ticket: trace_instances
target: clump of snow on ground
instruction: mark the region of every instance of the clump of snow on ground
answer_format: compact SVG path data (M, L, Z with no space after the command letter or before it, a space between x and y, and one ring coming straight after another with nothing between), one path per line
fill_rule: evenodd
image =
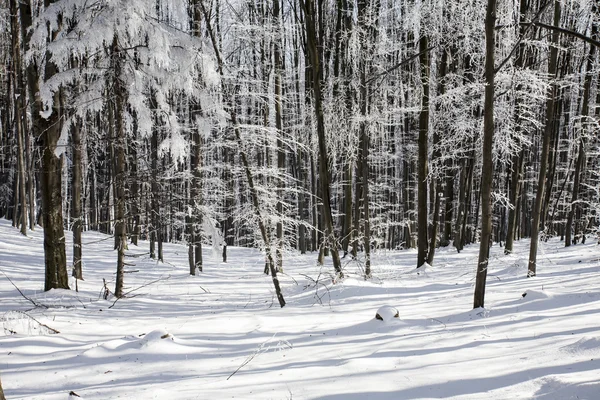
M375 318L382 321L387 322L391 321L395 319L399 318L399 313L397 309L391 306L386 306L381 307L377 310Z

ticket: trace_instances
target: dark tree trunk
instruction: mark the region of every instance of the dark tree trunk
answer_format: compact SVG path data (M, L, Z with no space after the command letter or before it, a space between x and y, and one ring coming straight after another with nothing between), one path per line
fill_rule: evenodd
M72 276L79 280L83 280L82 269L82 214L81 209L82 187L82 154L81 131L81 124L78 119L72 127L72 151L73 157L72 161L73 165L72 170L72 201L71 214L73 234L73 267Z
M484 307L485 291L489 260L489 253L492 225L492 198L493 168L492 149L494 133L494 66L496 6L496 0L488 0L487 5L485 23L486 44L485 71L485 84L484 127L482 156L481 193L482 218L481 225L481 238L476 277L474 297L474 308Z
M40 189L42 196L42 222L44 229L45 282L44 291L56 288L68 289L68 274L67 270L65 240L62 211L62 159L55 154L61 131L60 87L54 94L50 111L45 109L40 94L39 78L48 81L58 73L57 67L51 60L51 53L47 51L45 57L45 66L42 78L38 75L36 62L30 62L27 68L27 77L31 107L31 113L33 124L33 135L37 138L41 151L41 181ZM21 20L25 27L29 27L31 23L31 9L27 4L21 4ZM50 41L57 32L51 32ZM42 113L49 116L43 118ZM60 25L57 29L61 29Z
M534 206L532 213L532 220L531 237L529 259L527 277L536 276L538 240L540 225L540 221L545 191L546 177L548 166L548 158L551 139L553 135L555 108L557 89L557 83L553 80L550 87L546 104L546 118L543 139L537 191ZM548 74L552 80L556 77L559 39L559 32L553 32L552 37L552 46L550 50L550 57L548 63ZM561 8L560 1L556 0L554 12L554 24L557 26L560 20Z
M25 131L27 121L25 117L25 93L22 64L21 32L17 9L18 5L16 0L10 0L11 37L13 50L12 69L12 74L14 93L14 132L17 139L17 159L18 181L18 191L19 203L15 202L15 216L17 215L16 209L20 202L19 222L21 235L27 236L27 222L28 214L26 184L25 143Z
M429 45L427 36L423 36L419 42L419 49L420 53L419 60L422 91L421 110L419 116L418 158L418 180L417 184L418 194L418 210L417 215L418 243L417 268L420 268L428 259L429 244L428 239L428 189L427 185L428 167L428 148L429 114L429 89L430 59L427 50Z
M286 164L286 155L282 138L284 134L283 127L283 115L282 108L283 96L282 92L283 58L281 50L281 46L283 42L283 33L280 18L280 0L273 0L272 14L273 22L275 29L275 39L273 45L274 70L275 110L275 119L277 134L277 156L278 180L277 184L278 194L278 201L276 206L276 210L279 217L276 227L277 246L276 251L276 266L278 271L283 271L283 252L284 232L282 219L283 217L283 203L285 183L284 180Z
M361 168L357 173L357 180L360 179L360 191L362 195L360 201L362 205L363 229L363 244L365 256L365 279L371 278L371 233L369 189L369 150L370 140L367 123L367 118L369 111L369 89L367 81L367 74L370 72L372 60L375 55L373 50L374 48L375 30L373 27L377 20L378 6L377 1L369 5L366 0L359 0L357 4L358 23L361 46L361 55L359 63L360 83L360 104L361 120L359 126L358 156L359 162L356 164ZM357 196L357 207L358 205L358 194ZM357 193L359 187L357 184Z
M334 232L331 205L329 159L325 135L325 129L323 105L323 96L321 90L321 79L322 75L321 64L321 59L318 47L318 42L315 19L317 17L314 0L299 0L304 12L307 43L307 50L310 66L312 69L314 104L315 117L317 122L317 127L319 154L319 179L321 183L321 191L323 206L323 211L325 234L325 245L329 247L331 251L333 264L336 274L341 278L343 274L338 249L337 239Z
M432 182L433 192L435 196L432 212L433 216L431 234L428 253L427 256L427 262L429 265L433 265L434 257L437 244L437 239L438 235L441 205L441 200L443 193L442 176L436 176ZM443 82L447 70L448 52L444 48L440 63L438 80L440 81L439 90L441 96L445 93L445 88ZM440 132L436 131L434 134L434 147L432 157L432 162L438 161L441 157L440 141L441 141Z
M573 186L573 192L569 209L567 222L565 230L565 246L569 246L576 243L578 239L579 224L574 221L576 211L581 213L581 205L578 201L586 167L586 134L582 131L579 141L578 155L575 170L575 176ZM587 58L586 67L586 73L584 81L584 91L581 109L581 115L585 117L589 116L589 102L591 93L592 75L590 72L593 68L593 64L595 57L596 47L591 45ZM592 39L598 39L598 22L592 24ZM593 10L597 11L597 6L593 5ZM556 19L553 25L558 26ZM574 230L574 236L571 235ZM556 31L552 34L556 34Z
M1 381L0 382L0 400L6 400L6 398L4 394Z
M141 218L140 213L141 213L140 192L140 178L138 175L138 142L137 129L134 129L133 142L129 144L130 152L129 160L130 170L130 183L131 201L130 199L131 213L130 220L132 220L131 233L131 243L137 247L141 232L140 222Z
M265 246L266 262L270 272L279 304L283 308L286 304L280 285L274 260L271 249L271 242L267 228L262 217L258 194L248 159L246 153L243 149L243 142L241 136L241 130L237 118L236 108L237 106L231 98L226 98L229 113L236 143L239 147L239 153L248 184L248 189L250 192L253 209L258 221L259 229ZM211 25L206 8L202 2L199 4L206 21L207 27L218 62L218 68L221 79L222 89L224 86L223 61L216 38L215 33ZM234 97L236 93L231 93L230 96ZM228 91L224 90L225 94Z
M510 254L513 250L513 246L518 225L517 220L521 188L522 187L521 182L523 176L524 160L524 152L522 149L520 152L512 157L512 168L509 193L509 200L512 207L508 210L507 233L505 245L505 254Z
M515 239L518 203L521 187L521 182L523 174L524 160L524 151L522 150L518 153L513 155L512 160L512 171L510 176L509 197L509 201L512 206L508 211L507 231L505 245L505 254L510 254L513 250L513 244ZM522 39L518 46L515 63L515 67L519 69L523 68L527 59L525 56L525 44L523 40L527 30L526 25L520 25L519 30L519 37ZM520 0L520 5L519 9L521 22L525 21L527 17L528 7L528 0ZM523 100L519 97L516 100L515 112L516 128L519 132L521 130L520 126L522 122L522 117L518 114L519 102Z
M115 234L117 246L117 266L115 290L115 296L119 298L123 296L124 271L125 263L125 252L127 248L126 221L126 144L126 139L125 128L123 119L124 103L127 94L121 80L122 56L118 41L118 37L115 32L112 45L112 65L114 76L113 88L114 92L114 102L108 105L114 107L113 115L115 124L114 131L116 137L114 138L115 148L115 178L114 176L116 210L115 217Z

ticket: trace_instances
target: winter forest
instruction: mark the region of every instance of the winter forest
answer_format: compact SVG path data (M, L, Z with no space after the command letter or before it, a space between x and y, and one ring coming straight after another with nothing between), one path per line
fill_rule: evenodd
M522 278L538 279L539 247L552 240L564 247L598 243L600 231L600 7L596 0L38 0L0 0L0 217L11 221L15 235L43 234L43 261L31 269L31 279L43 280L44 291L77 288L87 278L85 232L109 235L114 278L103 284L108 298L126 297L131 259L142 254L158 263L172 263L164 249L174 243L185 247L185 274L203 277L203 250L212 249L224 262L234 263L235 248L260 250L260 272L267 275L279 307L286 306L286 291L280 283L292 259L307 253L316 265L330 267L331 285L343 283L350 265L364 281L372 280L377 255L404 251L416 271L435 268L440 254L457 254L475 247L471 292L474 309L484 307L491 248L509 257L518 245L526 242Z

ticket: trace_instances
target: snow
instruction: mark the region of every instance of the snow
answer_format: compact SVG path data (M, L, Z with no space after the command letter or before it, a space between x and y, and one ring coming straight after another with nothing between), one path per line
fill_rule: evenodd
M376 313L376 319L378 319L385 322L393 321L395 317L396 318L399 318L399 313L397 309L391 306L386 305L379 308Z
M565 248L556 238L540 244L537 278L526 278L527 241L517 242L513 255L505 256L501 247L492 247L485 309L471 309L478 248L471 245L458 254L451 248L438 249L435 261L424 274L415 274L416 251L378 252L372 255L373 278L367 282L360 276L361 264L347 259L344 264L347 279L332 285L332 265L315 266L316 254L286 254L280 279L288 305L279 309L270 277L263 275L264 259L257 250L229 247L227 265L206 245L203 274L188 276L187 248L178 244L165 244L165 264L147 258L147 243L132 246L125 276L127 299L102 298L103 278L113 290L116 259L111 238L94 232L84 232L84 281L78 281L79 292L58 289L43 293L43 240L40 228L24 238L4 219L0 223L0 374L7 399L66 400L72 390L83 399L323 399L327 400L398 399L599 399L600 390L600 246L591 243ZM379 309L398 311L400 317L383 323L374 317Z

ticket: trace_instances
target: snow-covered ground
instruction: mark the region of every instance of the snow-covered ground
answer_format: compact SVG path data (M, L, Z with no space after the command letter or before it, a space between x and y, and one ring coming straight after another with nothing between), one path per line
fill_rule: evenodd
M334 285L331 281L331 266L316 267L316 254L285 256L285 274L280 277L288 305L280 310L269 277L263 275L264 260L256 249L229 248L227 265L221 262L219 253L204 249L204 272L197 277L188 276L187 249L181 245L165 245L165 263L156 263L145 255L130 258L125 277L128 298L103 300L103 278L113 291L116 260L111 238L92 232L84 233L84 281L79 281L79 291L55 290L43 293L43 242L40 229L24 238L4 220L0 221L0 374L7 399L68 399L70 390L85 399L325 399L330 400L397 399L600 399L600 247L592 241L565 249L556 238L540 245L537 278L525 278L528 241L518 242L514 256L503 256L501 247L493 247L486 297L486 309L472 310L473 283L478 247L469 247L459 254L451 248L438 250L435 265L417 275L414 251L376 253L373 261L374 278L367 282L361 279L358 262L344 261L348 278ZM378 308L388 305L398 310L400 318L383 321L374 318ZM139 255L147 252L147 242L131 247L129 253Z

